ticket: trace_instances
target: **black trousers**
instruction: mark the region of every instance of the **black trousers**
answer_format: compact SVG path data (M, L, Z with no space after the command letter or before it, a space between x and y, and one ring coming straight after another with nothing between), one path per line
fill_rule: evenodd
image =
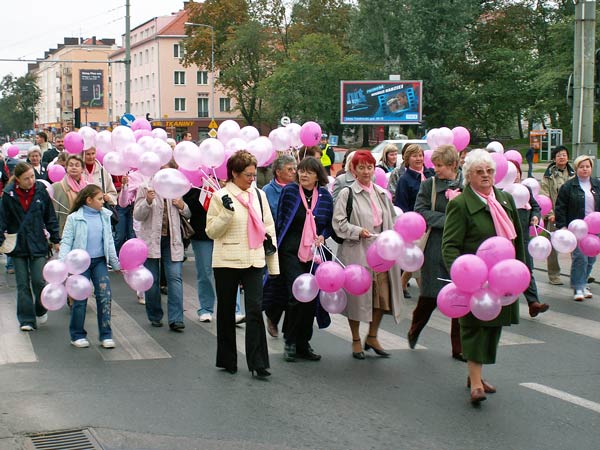
M217 352L216 367L231 369L237 368L236 330L235 317L236 296L239 283L244 286L244 295L246 322L245 347L248 369L253 370L269 368L268 352L265 329L262 315L261 306L263 287L262 283L264 268L249 267L244 269L224 268L214 268L214 272L217 301Z
M526 258L526 263L530 271L531 277L530 282L528 287L524 293L524 297L525 297L528 304L534 303L539 301L538 292L536 283L533 272L534 265L533 260L531 256L527 250L526 250L525 254Z
M426 325L437 306L437 298L420 296L416 307L413 312L413 317L409 333L412 337L418 337ZM458 319L451 319L451 340L452 354L455 355L461 353L462 349L460 337L460 327Z

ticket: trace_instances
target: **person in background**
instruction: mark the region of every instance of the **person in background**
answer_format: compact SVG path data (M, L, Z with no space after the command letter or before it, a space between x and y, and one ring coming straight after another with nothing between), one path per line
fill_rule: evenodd
M42 157L42 164L45 168L56 158L57 158L60 153L64 152L64 137L61 135L57 135L54 140L54 147L47 150L44 153Z
M52 184L54 191L53 201L54 203L59 225L59 232L62 236L63 229L65 225L67 216L72 208L78 193L82 189L87 185L87 181L83 178L84 162L78 155L71 155L67 158L66 167L66 174L63 180Z
M466 157L468 154L472 149L468 147L467 147L459 152L459 170L462 170Z
M97 320L101 347L109 349L115 347L110 323L111 319L111 292L110 281L107 263L116 271L120 271L119 261L114 244L110 219L112 213L103 207L104 197L101 188L91 183L81 190L76 197L71 213L67 218L63 233L59 255L59 259L63 260L72 249L83 249L88 253L91 259L90 266L82 275L89 279L94 285L94 295L96 300ZM84 326L87 306L87 298L73 303L69 328L72 345L79 348L86 348L90 346Z
M533 169L534 151L535 153L534 148L530 146L526 152L525 156L528 164L528 178L533 178Z
M27 162L31 165L35 172L36 180L48 180L47 175L46 168L41 164L41 160L42 156L40 148L37 145L30 147L28 154L28 160Z
M342 161L341 165L341 169L336 172L336 177L345 173L349 171L346 168L348 156L355 151L354 149L350 148L345 151Z
M321 152L320 148L318 146L314 146L306 147L308 146L304 146L299 149L298 154L298 160L300 161L305 158L308 157L313 157L317 159L320 159L322 155Z
M335 152L332 146L328 142L328 134L322 133L320 141L319 146L321 153L320 160L328 176L331 175L331 167L335 160Z
M576 176L565 182L560 189L554 205L555 223L557 229L566 229L572 220L581 219L595 211L600 211L600 180L592 176L594 160L588 155L581 155L575 159L574 164ZM592 298L593 294L587 285L596 257L589 257L583 254L578 245L571 255L572 259L570 275L571 286L574 292L573 299L580 302L587 298Z
M193 140L191 132L185 132L182 137L182 141L191 141Z
M126 241L135 237L135 234L133 228L133 204L135 200L135 194L130 193L128 188L129 180L128 174L121 176L112 176L113 183L118 194L117 204L114 211L118 214L119 219L115 227L115 246L118 255L122 246Z
M36 134L35 139L35 143L39 146L42 153L42 157L46 152L47 151L52 148L48 141L48 136L45 132L41 131L37 133Z
M171 138L167 138L166 142L169 144L172 150L174 149L177 143L176 143L175 139Z
M381 160L377 167L381 168L387 173L392 172L396 167L398 156L398 148L393 144L387 144L384 148L382 153Z
M266 194L273 217L277 217L277 214L279 199L284 186L295 181L296 177L296 161L292 156L284 154L275 159L272 165L274 176L273 180L262 188L263 192Z
M567 180L576 174L569 163L569 153L567 148L563 146L558 146L551 151L552 164L550 163L543 176L540 189L540 193L547 196L551 199L553 207L555 207L559 191L561 187ZM547 261L548 276L550 284L557 285L562 285L563 283L560 278L560 268L558 260L558 254L553 247ZM555 211L551 210L545 218L545 222L548 229L551 232L556 230L555 219Z
M397 187L398 182L400 178L406 170L405 164L403 163L404 159L404 155L406 150L410 145L415 145L410 143L405 143L401 151L401 158L400 162L397 161L395 170L394 168L389 177L387 189L391 193L392 197L392 202L395 202L395 195Z
M344 172L336 177L333 185L332 194L334 205L340 192L345 188L351 186L355 182L355 178L353 173L351 169L352 159L354 155L355 151L347 153L345 157Z
M17 233L16 246L10 254L15 269L16 287L17 317L21 331L31 331L47 321L47 312L41 302L41 292L45 285L42 273L48 252L48 240L46 232L50 235L49 239L54 245L54 250L58 252L60 239L56 215L49 195L44 184L36 180L34 171L30 165L21 161L15 168L15 171L4 190L4 194L0 203L0 245L5 241L5 233Z
M111 176L103 167L96 158L96 149L92 147L84 151L84 160L85 166L83 175L88 184L95 184L101 188L104 194L104 202L114 207L117 203L117 199L118 195Z

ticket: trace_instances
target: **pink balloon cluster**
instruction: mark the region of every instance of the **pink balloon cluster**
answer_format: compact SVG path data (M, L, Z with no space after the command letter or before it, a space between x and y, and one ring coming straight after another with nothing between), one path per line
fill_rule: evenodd
M485 321L490 321L498 316L503 306L507 306L516 301L519 295L526 290L529 284L531 275L527 265L515 259L515 250L513 244L508 239L500 237L491 237L480 245L475 255L469 254L462 255L455 260L450 271L452 282L440 290L437 299L437 304L441 312L449 317L454 318L462 317L470 312L479 319Z
M85 300L91 295L93 288L92 284L89 279L82 275L89 267L91 260L89 255L84 249L73 249L65 256L64 261L60 260L50 260L45 265L42 273L44 278L48 283L42 291L41 296L42 304L49 310L53 311L62 308L66 303L67 299L67 295L76 300Z
M148 290L152 287L154 280L151 272L143 265L147 258L148 254L148 248L146 243L142 240L138 238L132 238L124 243L119 252L119 259L121 267L124 273L124 278L127 284L135 291L144 292Z
M576 219L570 222L567 229L572 232L578 241L578 247L585 256L592 257L598 256L600 253L600 237L598 237L598 233L600 233L600 212L592 212L583 219Z
M429 147L432 151L442 145L454 145L459 152L466 148L470 142L470 132L464 127L458 126L450 130L448 127L434 128L427 133L426 139Z

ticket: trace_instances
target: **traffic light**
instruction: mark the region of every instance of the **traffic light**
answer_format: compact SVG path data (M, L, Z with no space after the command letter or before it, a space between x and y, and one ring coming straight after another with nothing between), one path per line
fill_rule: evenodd
M74 111L74 128L78 129L81 128L81 112L80 108L75 108Z

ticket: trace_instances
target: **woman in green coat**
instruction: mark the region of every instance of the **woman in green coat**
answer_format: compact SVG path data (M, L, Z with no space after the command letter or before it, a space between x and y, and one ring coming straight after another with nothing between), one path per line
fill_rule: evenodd
M448 271L456 258L464 254L475 254L480 244L488 238L495 236L504 236L513 242L518 260L525 262L524 248L522 231L519 223L518 212L512 196L493 187L496 163L485 150L475 150L467 155L463 169L466 186L462 194L449 202L446 213L446 220L442 240L442 255ZM482 379L482 364L494 364L502 327L518 323L519 316L518 301L503 307L498 317L490 321L482 321L469 314L460 319L462 350L467 361L469 374L467 383L471 388L471 403L476 404L486 399L486 393L494 393L496 389Z

